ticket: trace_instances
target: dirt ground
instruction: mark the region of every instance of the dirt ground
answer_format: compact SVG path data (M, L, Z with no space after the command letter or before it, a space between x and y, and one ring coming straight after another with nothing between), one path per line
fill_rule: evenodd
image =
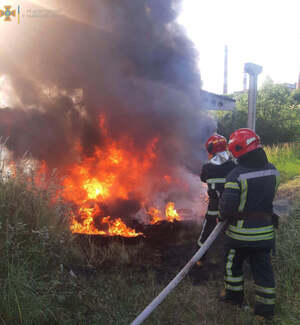
M127 267L134 272L143 272L146 270L153 270L157 276L158 281L164 284L168 283L186 264L198 250L197 240L201 231L201 224L191 221L178 221L173 223L165 222L147 226L143 229L144 237L131 238L115 237L94 236L78 235L77 242L82 249L88 251L92 241L96 246L105 248L112 244L117 243L124 245L129 251L137 249L138 251L136 258L131 260ZM221 277L223 270L223 260L222 233L213 244L209 250L204 266L200 268L195 266L191 269L188 275L194 284L199 283L215 277ZM101 271L109 270L113 266L111 260L100 264Z
M293 202L294 202L299 199L300 187L300 176L297 176L292 180L280 186L275 198L274 203L274 209L275 213L279 214L282 218L286 217L293 206Z

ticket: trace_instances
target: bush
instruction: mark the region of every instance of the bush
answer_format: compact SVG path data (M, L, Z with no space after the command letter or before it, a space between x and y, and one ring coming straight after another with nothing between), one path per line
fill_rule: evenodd
M258 92L257 102L256 123L256 131L260 136L264 144L268 145L286 142L291 142L300 140L300 108L297 101L296 95L284 86L273 84L271 81L267 81ZM239 128L247 127L248 107L248 93L242 93L244 94L235 96L236 102L236 111L227 113L218 113L218 132L227 137L235 130Z

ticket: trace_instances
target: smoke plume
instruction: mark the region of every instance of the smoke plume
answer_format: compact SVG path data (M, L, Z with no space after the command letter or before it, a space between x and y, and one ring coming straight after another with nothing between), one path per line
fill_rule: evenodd
M203 159L203 143L214 128L214 122L202 111L200 94L201 80L197 66L198 56L193 44L187 37L183 29L176 21L180 8L180 0L118 0L70 1L47 0L39 1L39 5L24 1L23 8L24 18L20 25L22 38L19 42L9 39L0 62L0 76L5 76L13 95L10 105L0 110L0 135L10 137L7 145L17 159L28 150L34 158L45 161L49 167L62 169L79 159L74 145L80 143L86 157L93 156L97 147L106 147L107 128L112 139L123 140L125 135L134 142L134 151L142 151L153 138L158 138L157 153L159 160L156 164L157 169L171 169L187 179L190 186L190 193L180 195L180 188L164 195L176 197L179 201L195 195L191 194L200 184L189 173L198 173ZM109 213L118 216L122 214L122 209L137 213L136 196L133 201L111 204ZM33 11L42 13L45 8L57 11L53 17L31 17ZM105 116L106 129L99 127L100 116ZM122 140L125 149L132 150L132 143ZM159 191L159 185L155 182L156 186L150 186L152 193L154 187ZM145 184L145 191L150 193L149 186Z

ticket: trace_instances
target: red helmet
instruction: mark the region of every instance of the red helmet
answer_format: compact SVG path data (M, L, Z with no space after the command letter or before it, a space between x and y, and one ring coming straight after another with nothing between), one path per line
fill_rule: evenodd
M231 134L229 139L228 146L229 150L235 158L238 158L245 154L258 148L262 147L260 140L260 138L255 132L250 129L246 128L242 128L237 130Z
M205 145L207 150L210 155L213 155L219 152L221 152L227 150L227 143L226 138L216 133L210 137L207 141Z

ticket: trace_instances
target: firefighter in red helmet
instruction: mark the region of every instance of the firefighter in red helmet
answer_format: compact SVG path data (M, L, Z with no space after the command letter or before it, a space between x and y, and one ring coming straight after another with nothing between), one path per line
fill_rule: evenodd
M274 226L273 201L279 180L279 172L268 160L258 135L250 129L243 128L237 130L230 135L228 146L231 153L237 160L238 164L226 177L225 188L219 203L220 217L229 222L225 234L225 275L224 279L225 289L222 296L222 300L233 304L241 305L244 297L243 263L248 258L255 283L256 299L254 313L267 319L273 317L275 302L275 285L270 253L274 246Z
M218 210L219 198L224 189L226 175L236 166L230 157L227 148L227 142L224 136L214 133L207 141L205 145L208 155L209 161L205 164L203 166L200 177L202 182L207 183L207 191L209 200L208 207L200 236L198 240L198 245L201 246L208 237L216 225L218 218ZM205 257L197 262L197 266L202 266Z

